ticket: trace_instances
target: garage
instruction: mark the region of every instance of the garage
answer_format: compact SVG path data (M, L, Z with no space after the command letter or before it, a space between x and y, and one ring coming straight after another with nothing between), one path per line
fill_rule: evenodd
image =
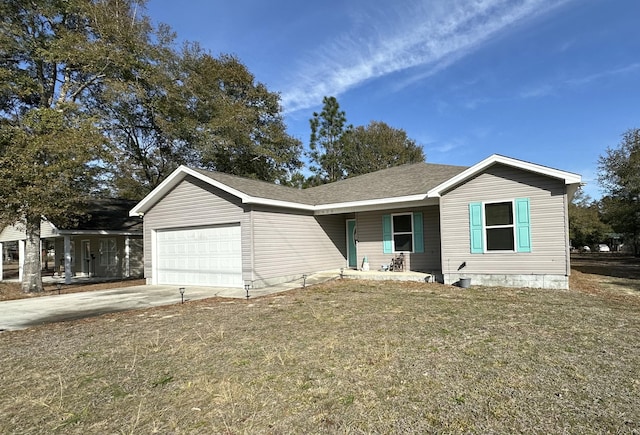
M156 230L156 275L158 284L211 286L224 287L243 287L242 272L241 235L240 224L232 225L164 230Z

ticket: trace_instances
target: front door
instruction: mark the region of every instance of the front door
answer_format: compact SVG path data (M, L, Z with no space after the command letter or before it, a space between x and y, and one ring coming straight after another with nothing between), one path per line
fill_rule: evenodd
M348 268L357 268L358 264L357 257L357 240L356 219L350 219L346 221L347 223L347 250Z

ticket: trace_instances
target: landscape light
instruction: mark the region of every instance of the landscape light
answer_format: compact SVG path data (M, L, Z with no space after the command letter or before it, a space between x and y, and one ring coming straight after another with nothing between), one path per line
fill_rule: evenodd
M185 288L180 286L179 291L181 295L181 303L184 303L184 298Z
M249 291L250 285L249 283L245 283L244 286L244 288L246 292L246 298L248 301L249 297Z

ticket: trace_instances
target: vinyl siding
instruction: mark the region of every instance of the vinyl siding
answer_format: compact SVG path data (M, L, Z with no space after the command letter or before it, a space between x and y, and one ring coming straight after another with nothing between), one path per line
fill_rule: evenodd
M462 264L467 264L460 272L472 274L539 274L564 275L568 273L568 235L566 213L566 190L562 181L502 165L494 165L476 177L443 195L441 199L442 261L443 273L456 273ZM471 254L469 230L469 203L492 201L511 201L517 198L529 198L532 253L495 253Z
M426 272L436 272L440 270L440 230L438 205L414 209L404 209L356 213L356 218L358 242L357 248L358 266L362 264L363 257L367 256L371 270L377 270L383 265L388 265L394 254L384 254L383 249L383 215L389 214L423 212L423 229L424 253L414 253L406 254L407 270Z
M280 210L272 208L257 208L252 211L252 218L254 253L254 274L252 280L257 285L278 279L295 278L312 272L335 269L346 266L346 225L344 216L314 216L310 213Z
M23 240L26 238L23 224L15 224L5 227L0 233L0 242ZM41 238L46 238L54 236L53 232L53 228L51 224L47 221L41 221L40 228L41 234Z
M239 199L221 190L215 188L193 177L188 176L171 191L153 206L144 216L144 248L145 254L144 265L145 277L149 280L152 276L152 230L228 224L240 222L242 235L242 247L243 279L249 279L251 259L250 254L250 235L249 214L245 213Z

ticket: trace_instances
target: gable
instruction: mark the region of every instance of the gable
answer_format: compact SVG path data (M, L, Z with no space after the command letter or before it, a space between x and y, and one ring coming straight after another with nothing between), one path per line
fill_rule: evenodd
M26 238L24 226L19 223L7 226L0 231L0 242L4 242L22 240ZM49 222L45 220L42 220L40 225L41 237L42 238L52 237L56 235L56 230L54 226Z
M530 193L531 189L547 191L549 195L563 195L565 191L565 185L561 180L536 173L501 164L495 164L485 169L481 172L468 179L463 183L454 186L442 192L441 196L450 196L455 193L456 197L474 198L476 200L497 200L504 198L521 196Z
M437 197L450 190L467 182L471 179L489 170L492 166L496 165L509 167L519 171L523 171L552 179L558 180L568 187L571 196L579 186L581 182L581 176L579 175L536 164L515 159L499 155L493 155L435 187L429 191L428 196Z
M154 225L161 227L171 227L201 225L206 225L215 222L230 222L238 220L243 211L243 207L240 199L229 193L208 184L197 178L187 176L161 198L145 215L154 221Z

